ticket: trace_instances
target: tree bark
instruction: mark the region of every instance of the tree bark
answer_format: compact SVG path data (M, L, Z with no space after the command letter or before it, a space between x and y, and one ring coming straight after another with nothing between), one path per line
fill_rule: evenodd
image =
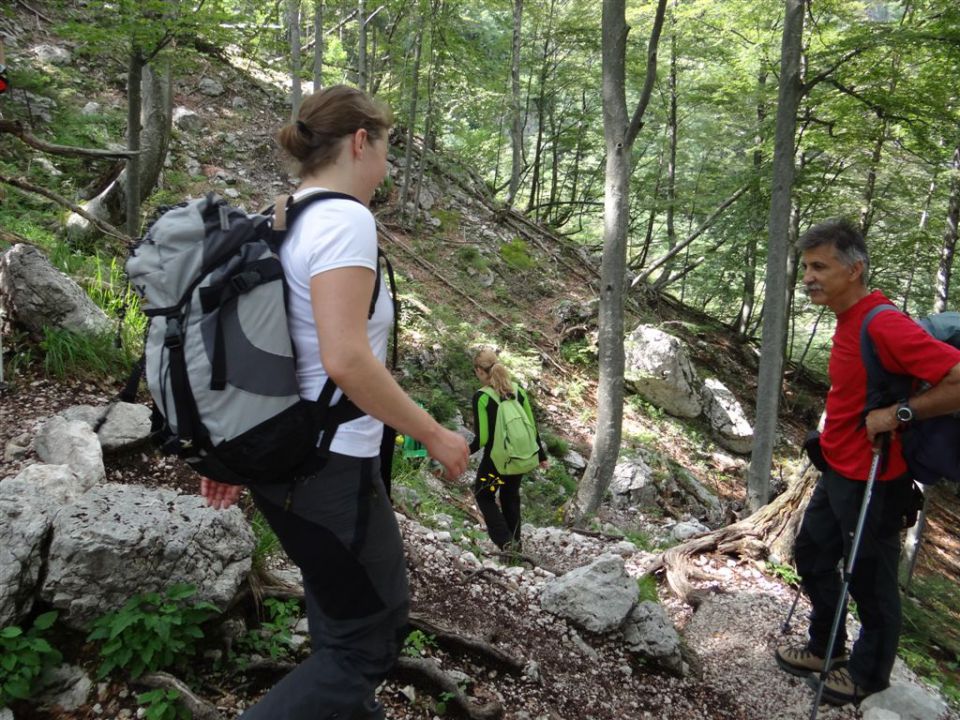
M412 172L414 132L417 121L420 67L422 54L423 26L427 21L425 9L426 3L421 1L415 40L414 57L410 94L410 102L408 107L407 128L405 143L405 155L400 200L401 220L415 219L417 214L417 206L413 207L408 216L408 202ZM421 155L421 165L424 160Z
M142 100L138 102L136 127L143 127L138 133L137 144L143 148L139 152L138 173L138 199L133 217L134 237L138 237L140 204L151 194L159 178L169 143L172 123L172 101L171 76L169 65L162 68L160 76L150 65L144 65L141 72L142 82ZM97 196L84 205L84 211L101 221L117 226L126 224L129 234L131 211L128 195L127 171L126 167L116 180L109 185ZM90 238L97 229L86 219L73 213L67 220L67 233L71 242L81 242Z
M629 210L629 185L632 145L641 127L656 76L657 49L663 24L666 0L659 0L648 46L645 83L629 126L625 92L625 62L628 28L625 18L625 0L604 0L602 14L602 85L604 132L606 152L604 222L604 234L598 319L599 375L597 402L597 424L591 456L576 493L567 506L567 521L577 523L587 514L595 512L611 481L619 453L622 425L624 353L624 317L626 244Z
M782 383L783 349L786 324L785 288L792 190L795 171L794 162L797 112L803 92L801 77L801 52L805 4L804 0L786 0L781 52L781 66L773 164L773 178L768 229L768 249L761 356L759 371L753 448L748 478L747 497L749 509L756 511L768 501L773 450L777 432L778 410Z
M750 224L750 232L746 240L742 298L740 311L735 327L736 333L742 338L746 338L749 332L756 298L756 268L758 240L763 231L763 223L759 212L756 212ZM765 92L767 73L764 69L757 76L758 97L756 109L757 133L754 140L755 146L752 156L753 164L753 181L752 192L754 205L758 210L762 207L763 147L764 138L763 127L766 117Z
M301 51L300 18L300 0L287 0L286 10L290 55L291 93L291 122L296 120L302 99L302 92L300 74L302 64Z
M952 175L950 187L950 192L946 222L936 280L936 294L934 308L934 312L943 312L947 307L955 248L958 236L958 222L960 222L960 144L954 151L952 162Z
M522 12L523 0L514 0L513 9L513 33L511 71L511 147L512 152L510 181L507 202L508 207L512 207L519 188L523 159L523 106L521 98L520 77L520 69L522 38Z
M358 79L357 84L360 89L366 92L368 83L367 72L367 48L366 25L366 11L365 0L358 0L358 51L357 74Z
M667 204L666 213L667 254L675 248L677 243L675 225L676 195L676 163L678 138L677 113L677 68L676 23L677 0L674 0L671 16L668 116L667 125L668 143L666 185ZM652 286L658 291L667 285L672 273L674 254L663 265L657 280Z
M322 75L324 46L323 33L323 0L315 0L314 35L314 52L313 75L313 92L317 92L321 90L323 86Z
M128 111L127 115L128 135L128 149L131 154L127 159L126 170L125 210L126 216L126 231L129 236L136 238L139 234L139 222L141 198L140 177L140 143L143 71L145 64L142 52L139 47L133 46L128 57Z

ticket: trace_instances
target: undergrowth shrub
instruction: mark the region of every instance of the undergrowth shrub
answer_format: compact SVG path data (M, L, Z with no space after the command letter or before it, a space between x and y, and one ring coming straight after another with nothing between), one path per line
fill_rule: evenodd
M13 700L26 700L38 691L41 677L47 669L57 666L62 660L62 654L51 645L44 636L53 625L58 614L55 610L38 616L29 629L25 631L18 626L8 626L0 629L0 709Z
M184 584L175 584L163 593L151 592L134 596L121 608L95 620L87 640L100 642L99 653L102 661L97 674L99 680L116 670L126 671L133 679L145 673L172 667L182 667L197 651L199 641L205 636L200 626L220 611L209 602L191 602L197 588Z

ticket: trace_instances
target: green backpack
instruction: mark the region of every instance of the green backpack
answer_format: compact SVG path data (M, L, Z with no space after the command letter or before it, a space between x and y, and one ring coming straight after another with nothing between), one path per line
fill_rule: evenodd
M536 429L532 419L518 400L518 388L514 382L514 394L501 399L494 389L486 385L482 390L498 404L491 454L491 458L498 472L504 475L519 475L532 471L539 463L539 448Z

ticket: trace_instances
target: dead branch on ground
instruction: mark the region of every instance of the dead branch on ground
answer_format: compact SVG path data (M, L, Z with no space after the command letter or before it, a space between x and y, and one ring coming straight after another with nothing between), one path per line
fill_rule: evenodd
M482 705L478 705L462 692L454 679L445 673L435 660L429 659L400 657L396 666L397 671L410 675L449 694L452 702L456 704L471 720L496 720L503 715L504 709L498 701L494 700Z
M471 652L486 656L497 662L517 672L522 672L525 666L523 661L515 658L496 647L478 638L462 634L455 629L445 625L418 612L411 612L409 621L412 626L424 632L433 636L446 644L456 646Z
M46 153L72 157L87 157L107 159L123 159L140 154L139 151L121 150L106 150L82 148L49 143L39 139L30 133L20 121L6 120L0 119L0 133L12 134L29 146Z
M136 681L150 688L161 688L175 691L179 693L179 699L190 712L195 720L223 720L223 717L213 704L203 699L194 693L189 686L178 678L168 673L159 671L145 674Z
M33 184L22 178L12 178L0 174L0 182L36 194L43 196L70 210L94 225L98 229L105 234L120 240L127 244L131 243L132 239L110 224L98 219L83 209L62 196L50 190Z

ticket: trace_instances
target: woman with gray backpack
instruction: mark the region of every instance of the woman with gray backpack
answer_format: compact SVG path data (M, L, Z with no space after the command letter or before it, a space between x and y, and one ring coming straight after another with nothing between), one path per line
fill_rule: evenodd
M442 426L407 396L384 365L393 315L393 302L379 274L376 222L367 206L387 171L388 132L392 122L391 111L358 90L340 84L306 97L295 121L278 131L277 142L298 164L299 185L287 207L300 207L279 250L288 296L288 325L295 347L300 397L310 400L324 398L332 409L345 395L358 412L320 434L321 467L274 483L248 483L255 503L276 534L288 556L301 569L313 653L241 716L245 720L379 720L385 712L373 693L398 656L407 632L409 597L401 535L378 468L385 424L420 441L452 481L465 471L468 457L465 439ZM210 506L224 508L236 502L241 487L204 478L200 490Z
M517 552L521 550L521 514L520 487L523 476L538 466L548 467L548 457L541 442L527 392L513 381L509 372L492 349L483 348L474 355L474 371L483 386L473 397L474 431L475 435L470 447L471 454L484 449L473 488L475 498L484 518L490 538L502 550Z

